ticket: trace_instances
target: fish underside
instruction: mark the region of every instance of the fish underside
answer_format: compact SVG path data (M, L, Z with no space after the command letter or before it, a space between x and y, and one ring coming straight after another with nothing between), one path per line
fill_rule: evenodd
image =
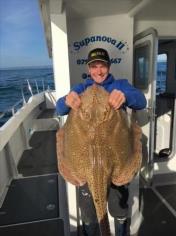
M131 181L139 169L141 162L141 129L136 123L128 119L127 113L121 109L116 111L110 107L108 101L109 93L99 86L93 85L80 95L81 101L81 106L77 111L71 110L63 127L59 129L56 135L57 137L57 145L58 167L60 173L65 180L77 186L83 185L87 183L93 199L100 228L101 236L110 236L110 230L107 212L107 197L110 184L112 183L118 186L124 185Z

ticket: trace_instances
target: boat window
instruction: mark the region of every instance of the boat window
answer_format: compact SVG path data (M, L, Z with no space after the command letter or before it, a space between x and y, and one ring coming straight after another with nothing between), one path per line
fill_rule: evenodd
M136 48L135 49L135 53L134 76L134 84L136 88L142 89L146 89L148 88L149 78L149 52L150 46L151 45L147 44L142 47Z
M160 53L157 57L157 74L156 89L156 93L164 93L166 90L166 86L167 70L167 54L165 53L161 54Z

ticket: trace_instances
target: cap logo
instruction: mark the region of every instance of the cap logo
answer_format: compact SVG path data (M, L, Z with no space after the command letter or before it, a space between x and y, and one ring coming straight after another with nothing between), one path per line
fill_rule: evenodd
M103 61L110 65L110 59L108 53L105 49L97 48L89 52L88 57L87 64L89 64L94 61L99 60L99 61Z
M91 57L94 57L100 55L101 56L105 56L105 53L100 51L99 52L95 52L91 53Z

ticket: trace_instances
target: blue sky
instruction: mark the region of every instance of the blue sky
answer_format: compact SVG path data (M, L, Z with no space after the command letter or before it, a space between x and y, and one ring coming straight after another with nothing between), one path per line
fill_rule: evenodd
M38 0L0 0L0 68L14 67L29 66L38 66L51 65L52 63L51 59L49 59L46 43L44 35L44 31L42 23L40 18L39 5Z

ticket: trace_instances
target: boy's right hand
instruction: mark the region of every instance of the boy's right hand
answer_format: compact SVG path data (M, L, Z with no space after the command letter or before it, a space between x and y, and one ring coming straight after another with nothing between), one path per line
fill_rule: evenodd
M81 103L80 97L79 96L76 92L72 91L66 96L66 101L65 99L66 105L75 110L76 110L80 107Z

